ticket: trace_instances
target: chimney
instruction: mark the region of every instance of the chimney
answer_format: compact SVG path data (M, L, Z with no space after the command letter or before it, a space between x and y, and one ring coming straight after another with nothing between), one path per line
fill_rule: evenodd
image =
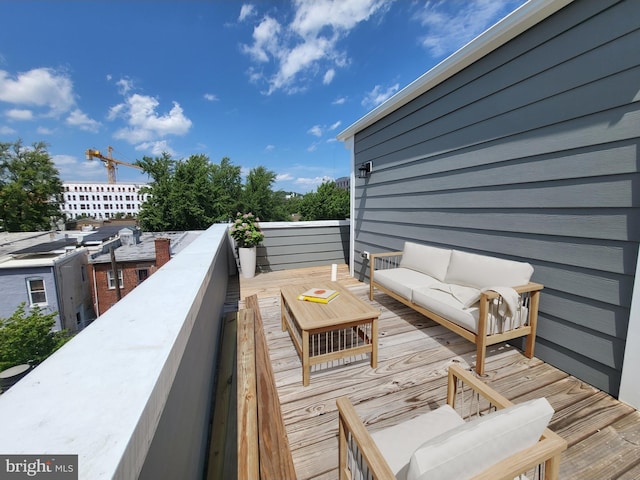
M168 262L171 258L170 243L170 239L166 238L156 238L155 241L155 249L156 263L156 267L159 268Z

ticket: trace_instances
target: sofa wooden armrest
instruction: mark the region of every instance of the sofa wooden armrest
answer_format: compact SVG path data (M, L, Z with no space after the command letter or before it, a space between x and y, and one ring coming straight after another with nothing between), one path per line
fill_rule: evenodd
M336 400L339 416L339 479L344 480L359 477L385 480L395 479L394 474L379 448L359 417L354 407L346 396ZM540 476L546 480L554 480L558 478L561 453L568 447L565 440L546 428L543 435L536 444L494 464L472 478L476 480L511 480L538 467ZM447 395L447 403L468 420L484 414L493 409L507 408L512 405L510 401L485 384L471 373L464 370L456 365L449 368ZM472 412L468 416L465 412Z
M370 289L369 296L370 300L373 300L374 284L373 278L376 268L394 268L399 266L403 253L402 251L395 251L393 252L372 253L369 257L370 271Z

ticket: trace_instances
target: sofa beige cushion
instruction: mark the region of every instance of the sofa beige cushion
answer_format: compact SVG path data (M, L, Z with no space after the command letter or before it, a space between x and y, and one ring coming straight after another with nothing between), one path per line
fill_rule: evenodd
M444 281L448 268L452 251L449 249L445 249L409 242L405 242L400 267L409 268L426 274L440 281Z
M381 286L411 301L412 297L412 290L415 288L427 287L430 285L438 282L438 280L428 275L409 268L400 267L396 268L383 270L376 270L374 276L375 282Z
M479 306L477 302L468 308L458 299L444 290L428 286L414 288L411 293L412 302L474 333L478 333L479 311ZM487 335L502 333L523 326L528 318L528 309L522 306L510 317L502 317L490 306L487 318Z
M422 414L403 422L372 433L371 435L397 479L405 479L412 453L424 442L464 423L463 419L447 404L432 411Z
M554 412L552 407L544 397L503 409L465 423L427 441L417 448L411 457L406 480L456 480L468 478L478 474L489 467L535 444L540 439Z
M451 254L449 265L444 281L450 283L473 287L480 289L487 287L499 286L514 287L528 284L534 269L529 263L519 262L454 250Z

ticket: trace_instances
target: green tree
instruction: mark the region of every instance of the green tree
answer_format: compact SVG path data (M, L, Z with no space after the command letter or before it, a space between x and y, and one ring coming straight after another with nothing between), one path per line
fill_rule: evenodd
M350 213L350 196L349 191L337 187L335 182L325 182L318 187L316 192L307 193L302 199L300 207L300 212L302 216L302 220L317 220L344 219L349 217Z
M173 230L204 230L214 223L213 208L214 194L211 165L208 158L204 155L192 155L188 159L176 163L170 196L171 204L171 216L173 220Z
M282 220L283 211L279 208L280 204L271 188L276 178L276 174L262 166L249 170L242 194L242 207L245 212L251 212L262 221Z
M295 194L294 192L288 192L280 190L275 193L277 201L279 204L283 212L282 217L282 221L291 221L293 216L300 213L300 208L303 196L299 194Z
M234 218L239 208L242 191L241 174L241 167L233 165L228 157L223 157L219 165L212 164L213 199L213 216L216 221L228 221Z
M19 140L13 143L0 143L0 218L5 229L12 232L23 231L38 231L51 229L52 224L62 217L60 206L63 200L63 189L59 174L43 142L35 143L30 147L24 147Z
M171 209L171 198L172 180L176 161L172 159L168 153L164 153L159 157L149 157L145 156L136 162L152 180L144 187L140 189L140 194L150 194L142 205L138 217L142 228L147 231L163 231L172 230L173 221Z
M28 314L25 310L25 303L22 303L8 319L0 319L0 371L14 366L27 363L40 363L65 343L71 338L66 331L52 331L55 321L56 313L45 314L37 307L30 308Z
M165 153L160 157L145 157L136 163L153 179L148 186L141 189L141 193L149 193L150 197L142 206L138 218L143 229L149 231L184 230L200 230L208 228L214 222L227 221L237 213L241 188L240 167L234 166L227 157L223 158L219 165L212 164L206 155L193 155L185 160L173 160L169 154Z

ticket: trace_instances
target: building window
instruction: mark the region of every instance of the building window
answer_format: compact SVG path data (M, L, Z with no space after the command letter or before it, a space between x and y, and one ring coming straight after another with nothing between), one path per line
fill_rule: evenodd
M41 278L31 278L27 280L27 285L30 301L30 306L39 305L43 305L47 304L46 294L44 280Z
M108 270L107 272L108 288L111 289L115 289L115 283L113 274L113 270ZM119 287L123 289L123 273L121 269L118 269L118 279Z
M138 284L139 284L145 280L149 275L149 270L147 269L138 269L137 272L138 280Z

